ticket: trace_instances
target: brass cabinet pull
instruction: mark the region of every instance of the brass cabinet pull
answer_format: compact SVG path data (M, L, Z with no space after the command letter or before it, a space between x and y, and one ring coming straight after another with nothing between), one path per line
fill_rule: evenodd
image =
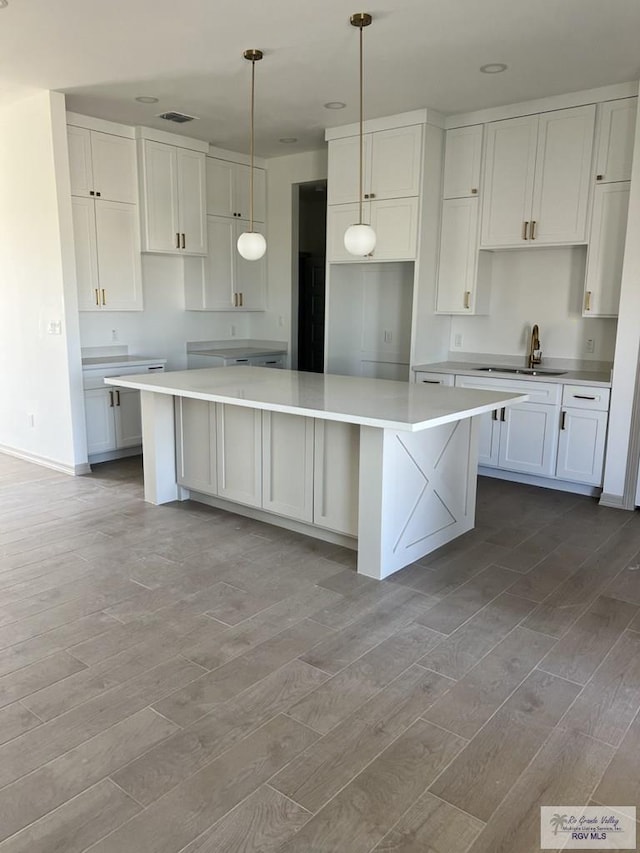
M528 220L523 223L523 226L522 239L527 241L528 237L527 235L529 224Z
M596 177L597 182L598 181L602 181L604 176L602 174L598 174Z
M478 194L478 189L476 188L472 188L471 190L471 194L473 195Z
M504 406L501 410L501 419L500 417L501 422L505 422L506 420L506 409Z
M493 410L492 413L492 419L495 421L499 420L498 419L498 414L497 410Z
M95 293L96 305L99 306L100 304L99 293L99 289L97 288L95 289Z
M114 407L114 398L113 391L111 390L109 391L110 407Z
M101 192L96 192L96 196L99 197L101 197Z
M96 195L95 194L95 193L92 189L90 192L89 190L89 195L92 196Z
M562 413L561 421L561 425L560 429L565 431L566 425L566 411L563 410Z
M364 197L365 199L369 199L370 197L370 195L366 193L365 192Z
M180 249L180 235L177 231L176 234L176 248Z
M530 238L531 240L535 240L535 235L536 221L531 221Z
M470 291L466 291L464 297L464 308L469 310L470 306L470 299L471 293Z
M184 249L186 248L186 244L185 233L182 233L182 235L181 248Z
M586 291L585 296L585 311L591 311L591 296L592 292L590 291Z
M105 306L106 304L106 300L105 289L103 288L101 289L102 299L102 305Z

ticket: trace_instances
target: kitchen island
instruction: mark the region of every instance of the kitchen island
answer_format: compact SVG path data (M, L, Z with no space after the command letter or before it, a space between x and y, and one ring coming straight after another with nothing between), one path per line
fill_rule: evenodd
M145 501L157 504L189 498L358 549L357 572L380 580L474 527L478 450L478 418L482 414L527 400L527 395L404 383L395 381L248 367L229 367L105 379L107 384L141 391Z

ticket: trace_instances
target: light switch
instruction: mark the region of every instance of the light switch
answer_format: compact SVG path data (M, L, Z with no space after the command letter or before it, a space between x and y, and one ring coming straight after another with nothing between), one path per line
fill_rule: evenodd
M62 335L61 325L61 321L50 321L48 325L48 335Z

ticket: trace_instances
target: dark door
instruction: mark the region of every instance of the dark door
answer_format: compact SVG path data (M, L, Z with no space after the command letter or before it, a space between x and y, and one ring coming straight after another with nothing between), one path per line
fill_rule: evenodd
M322 373L324 369L325 286L325 257L299 253L299 303L298 326L298 370Z

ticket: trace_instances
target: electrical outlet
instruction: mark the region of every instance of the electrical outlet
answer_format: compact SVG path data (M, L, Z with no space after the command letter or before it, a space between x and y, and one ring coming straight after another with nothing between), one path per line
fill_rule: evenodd
M284 327L285 325L285 320L284 316L279 316L278 320L278 324L280 327Z
M48 335L62 335L61 322L62 321L58 320L56 321L50 321L48 325Z
M230 328L230 333L231 337L235 337L236 335L236 327L235 325L231 325Z
M111 338L112 342L114 342L118 340L118 334L117 329L112 329L111 332Z
M463 345L463 337L461 333L456 333L454 337L454 348L459 349L461 349Z
M28 416L28 424L30 428L34 428L35 426L35 417L33 413L29 413Z
M595 340L592 338L588 338L585 343L585 352L589 354L593 354L595 350Z
M390 330L384 330L384 343L391 343L393 338L392 331Z

